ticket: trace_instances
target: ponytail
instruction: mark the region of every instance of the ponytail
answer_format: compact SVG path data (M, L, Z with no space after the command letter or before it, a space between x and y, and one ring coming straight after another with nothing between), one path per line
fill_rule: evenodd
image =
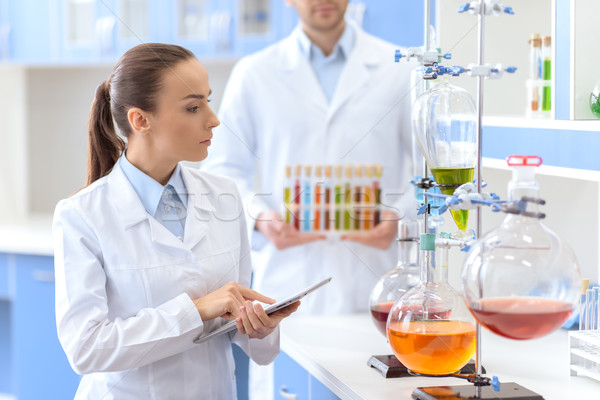
M117 134L114 126L110 98L110 79L98 86L95 97L92 103L90 113L88 124L89 139L88 140L88 153L86 185L89 185L98 179L108 174L121 155L125 148L125 143Z

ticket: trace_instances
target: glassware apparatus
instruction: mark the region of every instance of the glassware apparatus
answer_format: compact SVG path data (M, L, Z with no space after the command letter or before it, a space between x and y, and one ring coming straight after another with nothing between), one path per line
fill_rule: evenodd
M447 283L447 266L435 267L435 234L423 233L421 237L420 248L420 263L421 267L419 284L405 293L393 306L388 317L387 332L391 347L398 360L412 372L429 375L445 375L455 373L468 363L476 349L476 329L473 318L469 312L461 295Z
M419 283L418 250L418 221L407 221L401 220L399 224L398 250L399 260L397 266L386 272L378 281L372 290L370 295L369 306L373 322L377 328L383 335L387 337L386 326L390 310L396 301L408 290L414 287Z
M534 167L541 165L541 158L534 156L510 156L507 161L513 168L513 176L508 186L509 201L515 202L514 214L508 214L501 225L486 234L472 246L466 259L462 277L463 289L470 310L482 326L504 337L520 340L531 339L543 336L559 328L569 317L576 306L579 298L579 287L581 280L576 259L568 245L539 221L543 214L537 213L537 205L544 202L538 198L538 185L534 177Z
M455 189L462 184L473 180L474 169L477 158L476 133L476 107L471 95L466 90L450 84L448 76L443 75L438 78L438 83L418 96L413 105L413 131L416 136L417 142L436 181L439 185L443 194L453 194ZM460 230L466 230L468 219L468 210L451 210L451 214Z

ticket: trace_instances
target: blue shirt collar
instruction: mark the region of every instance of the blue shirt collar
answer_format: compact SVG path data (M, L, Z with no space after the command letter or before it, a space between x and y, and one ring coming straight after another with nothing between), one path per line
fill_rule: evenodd
M341 55L347 59L354 46L355 38L355 34L354 29L348 21L346 21L344 31L335 46L332 52L328 57L335 57L341 50ZM320 48L313 44L300 25L297 26L298 32L299 46L302 53L309 61L317 54L323 58L325 58Z
M182 203L187 209L187 190L182 175L180 163L176 167L168 182L164 187L159 183L133 165L126 157L124 152L118 161L123 172L133 187L145 208L148 213L154 217L165 187L172 186Z

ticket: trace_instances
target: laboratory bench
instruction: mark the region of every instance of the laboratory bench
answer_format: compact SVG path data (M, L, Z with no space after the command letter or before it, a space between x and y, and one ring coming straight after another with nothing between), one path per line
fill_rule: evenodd
M415 388L424 386L463 385L469 384L464 380L450 377L438 378L413 376L396 378L385 378L375 369L367 366L367 360L373 355L392 354L387 341L375 327L368 314L334 316L292 316L282 322L281 341L281 353L275 362L275 399L290 398L297 394L297 399L390 400L409 400ZM600 397L600 383L587 377L571 377L569 372L568 332L562 329L542 338L528 341L516 341L503 338L482 329L482 364L487 371L486 377L497 376L501 382L515 382L543 396L545 400L595 399Z

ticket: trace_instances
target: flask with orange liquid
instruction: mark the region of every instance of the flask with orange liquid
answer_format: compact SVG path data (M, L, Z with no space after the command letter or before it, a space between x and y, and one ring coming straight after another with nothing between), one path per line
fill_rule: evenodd
M504 337L520 340L538 338L556 330L568 319L578 302L581 279L576 258L568 245L539 221L544 215L538 212L538 204L545 203L537 197L539 188L535 178L535 167L541 165L542 159L536 156L510 156L507 160L509 166L513 166L513 175L508 187L510 205L514 204L501 225L486 234L472 246L466 259L462 278L464 291L470 310L482 326Z
M393 306L388 317L387 328L388 338L393 351L398 360L413 373L429 375L446 375L455 373L468 363L476 350L476 326L460 294L450 286L447 280L447 263L436 268L435 261L435 234L425 233L420 236L420 273L421 279L419 284L405 293Z

